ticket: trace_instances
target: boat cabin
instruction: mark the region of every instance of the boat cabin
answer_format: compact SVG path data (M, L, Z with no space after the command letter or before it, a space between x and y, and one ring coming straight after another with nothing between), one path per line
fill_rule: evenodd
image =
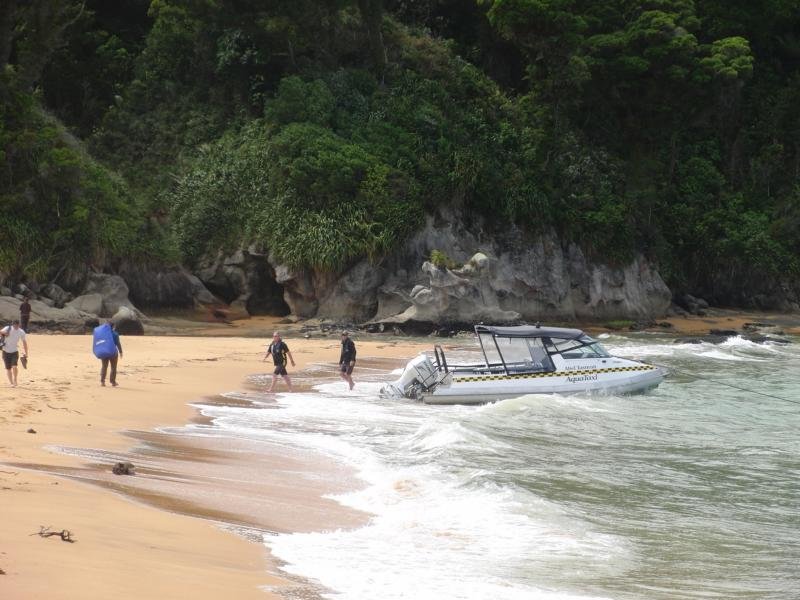
M440 347L435 348L437 370L490 374L514 374L551 372L565 368L574 360L603 359L611 357L601 344L580 330L576 329L532 326L521 326L505 327L477 325L475 329L484 357L484 363L480 365L463 365L448 367L444 354Z

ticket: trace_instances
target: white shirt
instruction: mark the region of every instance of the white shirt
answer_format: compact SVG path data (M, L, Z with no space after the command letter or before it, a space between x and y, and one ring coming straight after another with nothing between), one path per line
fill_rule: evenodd
M13 353L18 351L18 344L20 340L26 340L26 334L24 330L20 328L15 328L12 326L8 326L2 329L2 332L7 334L5 337L6 342L3 351L7 353Z

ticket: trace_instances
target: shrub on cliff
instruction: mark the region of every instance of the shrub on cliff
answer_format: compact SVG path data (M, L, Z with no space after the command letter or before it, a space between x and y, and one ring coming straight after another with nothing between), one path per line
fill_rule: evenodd
M6 87L0 101L0 198L0 229L2 236L0 247L0 269L16 277L25 276L42 278L64 267L89 263L99 267L121 257L142 257L164 253L163 238L145 234L147 225L122 179L93 160L82 147L55 119L44 113L32 95L18 89L12 72L0 74L0 87Z
M230 134L208 148L167 197L172 206L174 227L180 247L187 259L195 261L211 250L256 242L267 248L286 264L334 270L361 256L375 257L389 250L397 239L403 239L420 221L421 211L413 181L359 146L343 139L328 129L308 123L292 123L274 132L265 121L259 120L250 124L237 134Z

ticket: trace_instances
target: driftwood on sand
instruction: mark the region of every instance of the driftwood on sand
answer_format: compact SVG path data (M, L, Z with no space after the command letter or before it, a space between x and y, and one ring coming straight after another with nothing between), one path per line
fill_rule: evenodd
M64 529L60 531L50 531L50 527L40 526L40 532L32 534L30 536L37 535L44 538L55 536L60 537L62 541L71 543L75 543L77 541L72 537L72 533L68 530Z

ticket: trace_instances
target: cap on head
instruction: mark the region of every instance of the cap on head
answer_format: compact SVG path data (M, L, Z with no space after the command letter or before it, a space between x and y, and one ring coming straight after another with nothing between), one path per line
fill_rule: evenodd
M280 337L280 333L278 332L274 332L273 335L273 337Z
M345 330L341 332L341 335L344 336L348 336L349 334L350 333L346 330Z

